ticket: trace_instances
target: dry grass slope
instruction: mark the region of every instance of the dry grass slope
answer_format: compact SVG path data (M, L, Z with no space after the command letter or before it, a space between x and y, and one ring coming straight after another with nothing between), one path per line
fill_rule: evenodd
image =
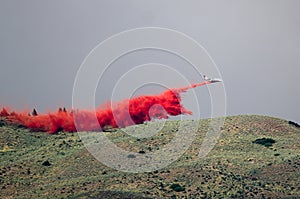
M199 124L199 129L195 140L181 158L164 169L147 173L130 174L111 169L96 160L86 149L76 133L60 133L56 135L51 135L43 133L34 133L24 129L8 125L5 121L0 119L0 198L84 198L88 197L93 198L226 198L300 198L300 129L281 119L263 116L248 115L227 117L222 130L222 135L217 144L207 157L199 159L197 155L210 120L193 121ZM178 121L169 121L158 133L151 137L138 139L127 135L120 130L113 132L104 132L108 137L119 146L125 149L146 154L159 148L170 141L178 129ZM265 138L275 140L271 145L257 144L255 140ZM127 130L134 131L136 127L128 127ZM155 129L157 124L151 124Z

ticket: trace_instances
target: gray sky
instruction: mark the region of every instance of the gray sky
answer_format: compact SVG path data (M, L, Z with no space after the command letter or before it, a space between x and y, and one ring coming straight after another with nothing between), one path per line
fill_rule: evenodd
M129 1L125 0L115 1L110 0L104 1L55 1L25 0L27 1L0 0L0 65L1 69L0 78L0 105L7 105L20 109L36 107L40 111L64 106L71 107L73 85L77 70L89 52L99 43L109 37L122 31L139 27L154 26L173 29L185 33L204 46L216 63L222 75L225 85L227 96L227 115L246 114L261 114L279 117L300 122L300 94L299 90L300 58L300 0L280 0L218 1L214 0L206 1ZM115 72L125 70L120 67L155 62L171 65L178 68L187 66L181 60L166 53L145 51L132 54L116 63L114 67ZM203 100L200 105L200 111L205 118L209 115L209 96L206 89L198 88L197 92ZM111 86L105 85L106 91L101 93L101 102L107 97ZM193 107L187 99L184 103L187 107Z

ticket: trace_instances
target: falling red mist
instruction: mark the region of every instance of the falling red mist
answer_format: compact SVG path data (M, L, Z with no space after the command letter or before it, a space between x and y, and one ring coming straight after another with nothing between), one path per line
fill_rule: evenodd
M71 132L82 131L100 131L108 127L113 128L124 127L136 124L141 124L154 118L162 119L171 116L176 116L182 114L192 114L192 112L184 108L181 103L181 98L180 94L187 91L189 89L208 84L212 82L206 81L181 88L169 89L158 95L146 95L120 101L110 107L104 108L99 108L94 111L86 110L67 111L67 110L61 108L57 111L44 114L37 114L35 110L32 114L28 114L28 112L12 112L7 108L4 107L0 113L0 116L6 118L6 120L12 123L26 127L34 131L42 131L51 133L55 133L61 131Z

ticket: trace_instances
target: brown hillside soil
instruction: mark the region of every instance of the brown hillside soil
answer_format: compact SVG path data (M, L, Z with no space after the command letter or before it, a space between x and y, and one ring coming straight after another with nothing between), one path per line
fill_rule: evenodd
M300 198L300 129L288 124L286 120L263 116L235 116L227 117L221 131L221 136L214 148L205 158L199 159L198 154L210 120L190 121L200 124L195 139L184 155L167 167L160 170L144 173L125 173L108 167L97 160L88 152L77 133L61 133L54 135L45 133L31 132L26 129L8 125L4 120L0 120L0 198L136 198L270 198ZM179 127L179 121L170 121L156 134L148 138L138 138L129 136L121 129L111 132L103 132L107 137L117 145L127 150L146 154L158 150L173 138ZM255 143L255 140L264 138L273 139L274 143L267 145ZM158 123L141 124L140 128L157 128ZM125 131L135 131L135 125L125 129Z

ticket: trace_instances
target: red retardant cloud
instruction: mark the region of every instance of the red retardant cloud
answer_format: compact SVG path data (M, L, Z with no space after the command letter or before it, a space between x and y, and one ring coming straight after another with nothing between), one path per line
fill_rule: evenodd
M176 116L182 114L192 114L192 112L184 108L181 104L181 93L193 88L211 83L210 81L207 81L181 88L169 89L158 95L146 95L120 101L110 107L104 108L99 108L94 111L84 110L69 111L60 108L58 111L45 114L39 114L34 110L31 115L25 112L10 112L7 108L3 108L0 114L0 116L5 118L10 122L26 127L34 131L40 131L52 133L56 133L60 131L72 132L81 131L101 131L107 127L113 128L124 127L136 124L141 124L154 118L162 119L171 116ZM93 122L95 117L97 122Z

